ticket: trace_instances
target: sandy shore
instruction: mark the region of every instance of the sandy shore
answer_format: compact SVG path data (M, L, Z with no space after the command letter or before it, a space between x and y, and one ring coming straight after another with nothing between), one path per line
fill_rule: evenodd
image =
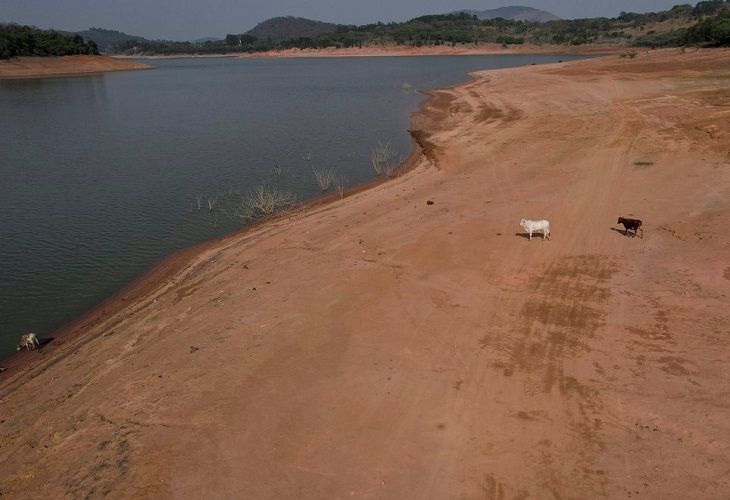
M471 45L460 45L452 46L448 45L415 47L394 45L341 48L309 49L302 49L276 50L239 55L238 57L247 58L307 57L319 57L400 56L463 55L532 54L594 54L601 55L627 52L627 48L614 45L591 45L577 46L516 44L504 46L500 44L482 44L477 46Z
M102 56L91 56L79 55L77 56L49 57L21 57L8 60L0 60L0 78L23 78L80 75L84 74L141 69L150 69L152 66L125 59Z
M157 498L576 498L723 498L730 489L730 363L730 233L721 230L730 213L730 50L665 51L475 73L473 82L435 92L412 121L413 136L423 148L409 159L413 170L388 182L237 235L182 252L40 350L15 355L0 378L0 494L12 498L64 497ZM552 240L527 239L517 223L522 217L552 221ZM615 221L621 215L642 218L644 238L627 237Z

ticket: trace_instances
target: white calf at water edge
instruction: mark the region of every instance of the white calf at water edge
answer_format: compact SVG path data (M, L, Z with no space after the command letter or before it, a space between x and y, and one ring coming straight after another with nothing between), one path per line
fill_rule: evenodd
M520 226L524 228L528 233L530 242L531 240L533 232L542 231L543 237L543 241L546 237L549 241L550 237L550 225L549 221L545 220L533 220L521 219Z
M20 351L23 347L28 350L33 350L39 347L39 342L37 337L35 333L29 333L21 336L20 341L16 345L16 350Z

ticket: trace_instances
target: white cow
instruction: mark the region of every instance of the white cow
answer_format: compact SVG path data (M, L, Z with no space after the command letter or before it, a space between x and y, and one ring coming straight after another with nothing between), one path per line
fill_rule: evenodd
M29 333L21 336L20 341L16 345L16 350L20 350L25 347L28 350L33 350L39 347L39 342L35 333Z
M549 241L550 237L550 225L549 221L545 220L533 220L521 219L520 226L524 228L528 232L530 241L531 241L532 234L533 232L542 231L543 237L543 241L546 237Z

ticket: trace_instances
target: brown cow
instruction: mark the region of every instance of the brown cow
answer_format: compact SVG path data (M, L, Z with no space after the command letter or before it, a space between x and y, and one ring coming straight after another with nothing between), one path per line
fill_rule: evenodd
M642 233L641 238L643 238L643 234L642 221L637 219L633 219L621 217L619 217L617 223L618 224L623 224L625 229L625 233L627 236L630 235L629 230L635 231L632 237L638 235L637 231L641 229Z

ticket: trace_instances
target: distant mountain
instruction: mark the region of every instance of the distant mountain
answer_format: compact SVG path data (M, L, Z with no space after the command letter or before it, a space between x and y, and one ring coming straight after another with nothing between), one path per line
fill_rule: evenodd
M476 15L478 19L491 19L498 18L511 19L517 21L542 22L561 20L562 19L549 12L530 7L520 6L509 6L486 10L463 10L455 12L464 12L472 15Z
M108 53L113 52L114 45L119 45L129 41L147 42L151 41L141 37L127 34L122 32L93 27L88 30L77 32L85 42L92 40L96 43L101 53Z
M298 17L287 16L285 17L275 17L262 22L246 33L260 40L270 40L275 43L275 42L303 37L312 37L337 31L340 25L307 19Z

